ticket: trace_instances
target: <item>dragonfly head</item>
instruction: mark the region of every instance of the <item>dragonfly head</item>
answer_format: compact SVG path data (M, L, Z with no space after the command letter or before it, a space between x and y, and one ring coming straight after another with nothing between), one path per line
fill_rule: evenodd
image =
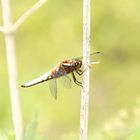
M78 59L77 59L73 61L73 64L72 64L75 69L77 69L81 68L82 64L82 61Z

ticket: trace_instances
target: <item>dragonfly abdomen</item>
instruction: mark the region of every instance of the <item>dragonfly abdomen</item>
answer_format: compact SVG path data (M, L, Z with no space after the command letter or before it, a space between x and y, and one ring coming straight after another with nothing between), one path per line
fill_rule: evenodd
M51 75L51 71L48 72L40 77L33 80L22 85L20 86L25 88L27 87L30 87L35 85L49 80L52 79Z

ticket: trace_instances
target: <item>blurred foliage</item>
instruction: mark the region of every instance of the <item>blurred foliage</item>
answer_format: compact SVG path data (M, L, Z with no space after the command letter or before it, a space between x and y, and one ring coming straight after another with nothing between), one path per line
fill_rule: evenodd
M23 89L19 86L26 81L30 80L39 76L50 69L62 60L77 57L82 55L82 1L66 0L52 0L54 1L49 1L37 11L21 26L16 34L16 47L19 87L22 110L23 117L25 126L29 123L33 113L39 110L38 124L37 133L42 134L50 140L69 139L71 140L78 139L79 125L79 117L80 97L81 89L75 85L70 89L65 88L58 82L58 99L56 102L51 95L47 83L42 84L28 89ZM101 63L95 66L91 69L91 83L90 98L89 121L89 134L91 139L106 140L106 138L111 140L118 139L117 134L119 136L127 134L128 130L127 128L133 129L132 134L127 137L127 140L135 140L140 139L139 132L139 119L137 119L131 115L127 118L125 124L120 116L116 116L116 112L120 112L125 108L126 115L130 111L134 113L136 100L139 96L140 90L140 80L139 75L140 67L139 63L140 57L140 43L139 39L140 31L140 0L134 0L125 1L119 0L118 1L110 0L106 1L102 0L97 1L91 1L91 52L97 51L97 50L102 52ZM12 129L12 123L9 92L5 47L3 35L0 34L0 99L0 129L3 130ZM11 0L13 20L14 22L38 0ZM113 126L107 132L97 131L103 129L106 122L110 124L117 124ZM111 116L114 116L119 119L117 123L113 121ZM0 8L0 22L2 26L2 14ZM135 112L140 113L140 109ZM117 131L119 127L120 132Z
M35 140L36 139L36 135L37 123L37 114L35 114L34 117L31 122L27 127L25 133L23 137L23 140Z
M15 140L15 136L13 131L11 130L9 130L9 131L2 134L1 132L0 136L0 140Z

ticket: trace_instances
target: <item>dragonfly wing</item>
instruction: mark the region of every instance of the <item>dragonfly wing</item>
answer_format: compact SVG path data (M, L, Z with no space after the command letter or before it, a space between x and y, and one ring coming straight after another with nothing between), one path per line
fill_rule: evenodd
M95 56L94 54L96 53L94 53L90 55L90 59L91 63L94 62L100 61L101 56L100 58L101 53L99 52L97 52Z
M99 54L100 56L101 52L97 52L99 51L95 52L94 52L90 54L90 59L95 61L95 55L97 58ZM81 57L74 58L74 59L78 59L82 60L83 59L82 55Z
M60 69L59 70L57 74L59 75L63 75L59 78L61 82L66 88L70 88L72 85L72 81L70 77L68 76L66 71L62 68ZM63 63L65 66L69 67L71 66L67 63ZM66 64L67 65L65 65L65 64Z
M70 75L66 75L60 78L61 83L65 86L63 87L70 88L72 87L72 81L70 77L68 76Z
M53 79L49 81L49 87L52 95L56 100L57 98L57 84L56 79Z

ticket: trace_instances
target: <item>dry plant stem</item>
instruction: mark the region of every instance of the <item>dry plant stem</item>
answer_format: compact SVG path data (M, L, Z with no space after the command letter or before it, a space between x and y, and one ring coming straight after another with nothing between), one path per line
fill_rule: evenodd
M14 34L11 33L10 30L12 24L11 17L10 4L10 0L1 0L2 7L3 19L4 25L4 29L6 29L6 32L4 34L5 38L6 50L7 55L8 71L9 76L10 92L11 102L12 110L12 114L14 126L16 138L16 140L21 140L22 134L22 119L20 107L20 103L18 94L17 79L16 64L15 51L15 47Z
M18 89L16 65L15 49L15 45L14 34L13 34L21 25L26 19L30 16L40 7L46 2L48 1L46 0L40 0L31 8L20 17L15 24L12 25L11 16L10 4L10 0L1 0L2 5L2 9L4 26L0 26L0 31L4 33L5 38L6 50L7 54L8 72L9 76L10 92L11 97L12 113L13 120L15 132L16 140L21 140L22 138L23 130L22 123L22 119L20 107L20 103L18 93Z
M24 21L28 18L38 9L46 2L49 0L40 0L35 4L27 11L18 19L12 27L12 30L15 31L19 28Z
M89 97L89 86L90 82L89 84L90 76L90 68L88 67L90 64L90 0L83 0L83 62L84 68L82 68L87 70L83 73L83 88L81 98L81 102L80 119L80 140L87 140L88 134L88 113Z

